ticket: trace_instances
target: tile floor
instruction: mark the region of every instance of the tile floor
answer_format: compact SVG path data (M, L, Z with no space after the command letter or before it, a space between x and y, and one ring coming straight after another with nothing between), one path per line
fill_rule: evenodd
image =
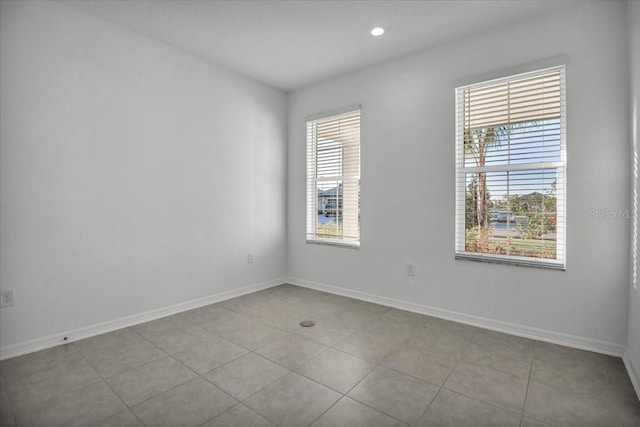
M507 335L289 285L281 286L51 349L3 361L0 365L1 393L1 426L203 426L210 427L233 426L474 426L640 426L640 406L621 359ZM301 328L298 323L308 318L317 321L313 328Z

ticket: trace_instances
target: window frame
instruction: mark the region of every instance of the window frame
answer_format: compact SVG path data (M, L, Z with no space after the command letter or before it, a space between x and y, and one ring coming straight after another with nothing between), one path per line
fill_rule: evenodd
M566 246L567 190L566 107L566 65L560 65L516 74L498 78L459 86L455 88L455 214L455 239L454 243L456 260L465 260L562 270L566 270ZM526 78L530 78L559 72L560 124L560 162L533 162L516 165L510 163L505 165L465 166L464 141L465 112L464 97L465 90L483 88ZM556 169L557 178L556 186L558 190L557 205L562 207L562 211L556 214L556 232L557 238L556 259L512 255L494 254L466 251L466 178L468 173L513 172L528 170L537 170L541 171L547 169Z
M306 153L307 157L306 176L306 222L305 227L306 243L328 245L356 249L360 249L360 211L361 205L360 200L361 178L361 140L362 118L362 108L360 104L355 104L346 107L312 115L305 118L306 135ZM312 123L324 122L353 116L356 112L358 116L357 165L358 175L339 175L329 178L317 178L317 150L316 135L309 130ZM357 182L358 193L357 208L358 239L338 237L319 236L317 232L318 198L318 184L322 181L339 181L344 185L344 181ZM344 205L346 190L342 189L342 204L336 199L336 211L340 210L339 205Z

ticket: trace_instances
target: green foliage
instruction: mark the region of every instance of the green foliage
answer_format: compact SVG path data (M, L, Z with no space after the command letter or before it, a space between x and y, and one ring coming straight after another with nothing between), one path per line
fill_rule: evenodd
M478 226L477 207L478 200L477 197L477 181L475 178L467 185L467 190L465 194L465 228L470 229Z
M523 195L511 195L505 199L491 201L487 185L486 173L475 173L471 182L467 184L465 195L465 247L466 251L491 254L506 254L510 255L554 259L556 255L556 241L552 239L544 239L545 235L556 232L557 200L555 195L556 183L545 194L537 192ZM481 167L485 166L490 148L506 143L511 133L522 127L530 127L532 123L521 123L497 127L476 129L464 129L464 155L474 158L475 166ZM513 213L517 216L515 227L504 237L505 232L495 233L489 221L489 208L495 211ZM533 122L534 127L538 122Z
M527 195L518 195L510 196L508 202L508 209L518 215L526 217L526 227L519 223L516 227L521 236L529 238L537 238L556 231L557 205L557 199L555 195L555 185L545 194L534 192Z
M505 237L494 236L491 227L476 227L466 230L465 241L465 250L471 252L490 254L508 255L552 259L556 259L556 241L513 236Z
M490 198L491 197L489 192L485 190L484 193L478 191L479 182L478 175L486 175L484 174L475 174L471 182L467 186L465 194L465 228L467 229L478 226L479 224L478 220L479 216L485 218L485 226L489 227L488 210L492 205ZM483 194L485 202L484 207L481 203L479 207L479 194ZM477 215L479 210L480 210L481 215ZM482 179L480 182L484 182Z
M527 216L527 225L525 231L526 237L531 238L541 237L546 234L555 231L555 225L553 222L552 218L556 218L549 215L545 215L544 213L535 213L535 214Z

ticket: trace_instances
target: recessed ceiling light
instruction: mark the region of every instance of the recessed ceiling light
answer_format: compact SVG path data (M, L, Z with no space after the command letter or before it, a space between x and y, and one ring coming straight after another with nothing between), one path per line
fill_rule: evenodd
M377 37L378 37L384 34L385 31L384 28L380 27L376 27L372 29L371 30L370 32L372 36Z

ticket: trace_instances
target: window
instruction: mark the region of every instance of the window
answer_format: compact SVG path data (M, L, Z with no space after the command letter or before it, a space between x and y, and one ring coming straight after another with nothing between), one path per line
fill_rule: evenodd
M306 237L308 242L335 244L358 247L360 240L360 106L355 106L333 113L307 118L307 210Z
M461 258L565 269L565 187L566 149L565 126L565 74L564 65L539 71L457 88L456 95L456 258Z

